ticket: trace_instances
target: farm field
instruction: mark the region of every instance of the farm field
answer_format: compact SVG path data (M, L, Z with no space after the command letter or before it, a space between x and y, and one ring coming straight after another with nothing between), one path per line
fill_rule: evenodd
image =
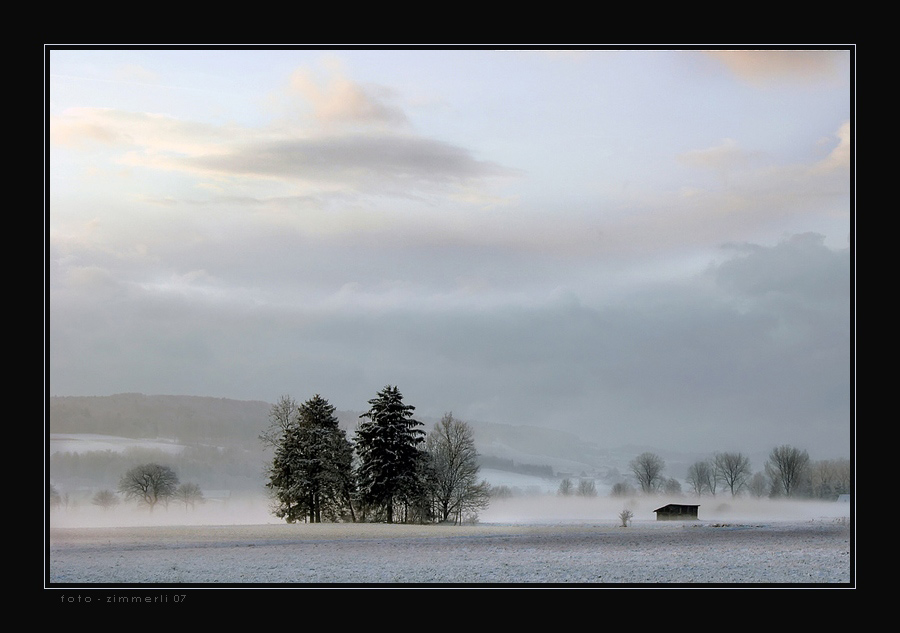
M476 525L286 524L277 521L241 524L166 524L161 517L153 517L157 524L77 527L50 526L48 556L50 586L143 585L326 585L330 586L421 585L781 585L850 586L853 580L853 548L848 504L766 505L721 506L718 517L693 521L655 521L639 510L629 527L621 527L614 513L597 517L599 508L614 509L611 500L575 500L548 498L542 502L515 500L494 503Z

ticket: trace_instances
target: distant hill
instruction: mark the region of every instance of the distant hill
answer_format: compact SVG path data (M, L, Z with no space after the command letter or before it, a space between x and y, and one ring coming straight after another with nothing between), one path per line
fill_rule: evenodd
M109 396L62 396L50 398L49 407L50 432L56 434L97 434L139 439L164 438L186 444L208 444L237 447L259 447L258 435L268 426L269 403L193 396L150 395L128 393ZM596 447L573 434L530 426L519 426L466 420L473 428L478 451L495 467L505 464L510 468L525 466L550 466L553 471L566 472L591 471L609 458ZM336 415L350 438L353 434L362 412L337 411ZM428 432L437 419L420 418Z
M228 446L244 446L257 440L258 435L266 426L270 404L260 401L243 401L209 397L127 394L97 397L83 397L79 396L51 397L49 404L50 433L88 433L112 435L138 439L166 438L189 444L200 442Z
M258 437L269 425L270 403L194 396L150 395L127 393L108 396L81 396L51 397L49 401L49 432L53 434L113 436L133 440L148 440L135 444L145 446L180 444L191 448L180 457L179 472L205 486L256 489L260 487L268 454ZM657 449L651 446L601 447L572 433L533 426L520 426L465 419L472 428L482 468L495 473L513 473L552 483L552 479L590 477L607 487L628 477L632 458L644 451L658 452L665 459L667 476L682 477L695 456ZM72 481L87 483L89 478L76 476L85 465L63 455L50 456L55 475L70 477ZM336 411L340 425L351 439L362 412ZM430 431L439 420L418 416L426 431ZM114 481L121 473L104 474L104 481ZM70 450L74 442L59 442ZM96 461L110 460L108 456L98 455ZM208 452L212 447L220 447L214 455Z

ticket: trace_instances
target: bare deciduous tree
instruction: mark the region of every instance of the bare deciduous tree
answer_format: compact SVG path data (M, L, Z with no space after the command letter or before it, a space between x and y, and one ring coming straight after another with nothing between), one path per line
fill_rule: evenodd
M137 466L129 470L121 479L119 485L119 491L129 499L134 498L146 505L152 510L161 500L165 503L174 495L178 484L178 477L172 469L166 466L151 463Z
M593 497L597 496L597 492L595 483L593 479L580 479L578 486L578 495L585 497Z
M99 491L93 495L91 503L100 507L107 511L121 502L113 491L106 489Z
M663 490L667 495L676 496L681 496L682 492L682 488L681 484L677 479L673 478L667 478L662 485Z
M269 425L265 431L260 434L259 438L265 446L275 449L280 445L284 436L296 421L299 406L293 398L283 394L276 404L272 405L269 412Z
M471 428L466 422L453 418L452 413L447 413L427 436L425 446L431 457L433 484L433 493L436 504L437 518L441 521L446 521L452 517L458 524L466 515L474 515L489 504L490 488L486 481L478 482L478 474L479 470L473 432Z
M195 509L196 504L205 502L200 486L195 483L186 482L178 486L175 492L175 496L179 501L183 503L186 509L190 508Z
M663 459L654 453L646 452L640 455L630 462L631 469L641 488L644 493L651 493L657 491L663 482L662 473L665 467L665 463Z
M809 477L813 494L816 498L827 499L836 499L838 495L850 492L851 472L850 461L846 459L834 459L832 460L823 460L812 463L809 470Z
M621 527L627 527L629 523L633 518L633 514L629 509L624 509L620 512L619 516L621 523Z
M695 463L689 467L686 481L691 487L694 493L701 497L704 494L709 494L715 496L717 485L715 474L715 467L710 461L704 460Z
M573 486L572 481L568 478L564 478L560 483L556 493L561 496L568 496L572 495L573 491Z
M53 484L50 484L49 497L50 507L54 509L59 507L62 503L62 496Z
M751 474L749 458L740 453L725 452L727 453L716 453L714 460L716 479L720 481L730 490L732 497L736 496L745 485Z
M794 495L798 486L801 482L809 463L809 457L807 452L788 445L783 445L773 449L765 466L767 473L777 486L777 491L785 496L790 497Z
M611 491L611 496L618 497L631 496L636 492L633 486L627 482L617 482L612 486Z
M768 489L768 481L766 476L761 472L757 472L749 479L747 487L751 495L757 498L765 496Z

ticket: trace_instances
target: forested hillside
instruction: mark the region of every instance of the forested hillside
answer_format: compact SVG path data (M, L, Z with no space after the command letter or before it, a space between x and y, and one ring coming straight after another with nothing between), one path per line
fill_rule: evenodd
M266 425L270 404L260 401L243 401L220 398L132 394L118 394L104 397L51 397L49 404L50 433L88 433L120 436L130 438L168 438L187 444L202 442L222 446L245 446L249 443L256 443L259 433Z

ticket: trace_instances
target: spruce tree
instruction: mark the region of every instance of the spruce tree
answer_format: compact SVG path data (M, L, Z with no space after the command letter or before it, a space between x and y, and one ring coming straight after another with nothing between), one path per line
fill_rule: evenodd
M395 505L409 506L416 503L422 495L423 482L421 475L423 455L420 445L424 442L425 432L418 428L422 423L412 418L415 407L403 403L403 397L396 386L386 386L369 402L370 410L359 417L368 419L359 425L356 434L356 449L359 461L357 476L361 498L364 503L375 507L389 524L393 522Z
M346 509L352 513L350 502L352 487L352 447L334 414L335 408L318 394L306 402L298 406L294 417L283 429L277 444L267 486L272 490L277 503L274 514L290 523L300 520L315 522L340 519Z

